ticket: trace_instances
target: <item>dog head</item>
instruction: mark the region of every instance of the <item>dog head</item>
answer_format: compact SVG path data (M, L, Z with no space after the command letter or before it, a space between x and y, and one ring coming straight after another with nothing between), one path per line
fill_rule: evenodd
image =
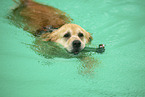
M89 43L92 39L92 38L89 32L88 32L81 27L75 24L66 24L62 26L62 27L55 31L50 34L47 34L45 37L44 41L52 41L60 44L65 48L66 48L67 51L76 55L77 54L82 50L84 49L85 45L85 44Z

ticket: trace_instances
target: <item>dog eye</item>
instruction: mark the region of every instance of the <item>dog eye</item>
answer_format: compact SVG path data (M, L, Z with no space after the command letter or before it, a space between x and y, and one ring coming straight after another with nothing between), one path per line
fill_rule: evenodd
M63 36L66 38L70 37L71 36L70 33L67 33Z
M78 34L79 37L82 37L85 36L81 33Z

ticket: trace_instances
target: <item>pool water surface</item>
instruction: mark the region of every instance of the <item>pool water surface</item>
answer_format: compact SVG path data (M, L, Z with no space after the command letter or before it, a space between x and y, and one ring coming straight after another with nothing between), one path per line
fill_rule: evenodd
M145 97L145 0L60 0L36 0L36 1L44 4L53 6L62 10L69 14L74 20L73 23L78 24L92 34L93 39L90 46L95 47L99 44L104 43L106 49L105 53L101 54L93 53L86 53L86 57L82 58L83 52L77 56L71 56L66 52L62 48L62 53L58 53L55 49L51 52L57 56L50 56L50 52L46 53L47 49L45 48L52 46L51 43L47 47L46 43L41 47L46 49L42 52L38 47L36 40L36 38L29 33L25 31L10 24L9 21L4 17L9 13L11 8L16 4L11 0L1 0L0 13L0 80L0 97Z

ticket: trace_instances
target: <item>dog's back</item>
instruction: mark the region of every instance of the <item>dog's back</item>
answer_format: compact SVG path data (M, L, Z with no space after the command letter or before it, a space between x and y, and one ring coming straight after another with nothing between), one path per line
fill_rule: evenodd
M37 3L32 0L19 0L19 2L14 1L19 5L14 9L13 9L12 13L9 15L9 19L11 19L16 26L21 27L25 30L32 33L32 34L36 34L37 31L41 30L42 27L48 26L52 26L54 28L58 28L67 23L70 23L72 19L68 16L67 16L65 12L63 12L58 9L54 8L50 6L45 5Z

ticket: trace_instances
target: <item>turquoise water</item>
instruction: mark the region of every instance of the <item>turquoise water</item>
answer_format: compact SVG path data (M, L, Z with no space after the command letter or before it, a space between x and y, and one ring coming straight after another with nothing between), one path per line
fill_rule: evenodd
M70 15L74 19L73 23L75 23L85 28L88 32L92 33L93 39L91 46L95 47L97 45L101 43L106 44L106 52L102 54L89 53L85 60L85 62L80 60L76 57L71 58L55 57L51 58L47 58L41 55L33 49L32 49L31 45L34 45L35 37L19 28L9 24L7 19L4 18L9 11L9 9L13 7L14 3L10 0L1 0L0 21L0 85L0 97L145 97L145 0L62 0L59 3L58 0L36 0L39 2L56 7L64 11ZM91 64L94 68L83 68L84 63L86 65Z

